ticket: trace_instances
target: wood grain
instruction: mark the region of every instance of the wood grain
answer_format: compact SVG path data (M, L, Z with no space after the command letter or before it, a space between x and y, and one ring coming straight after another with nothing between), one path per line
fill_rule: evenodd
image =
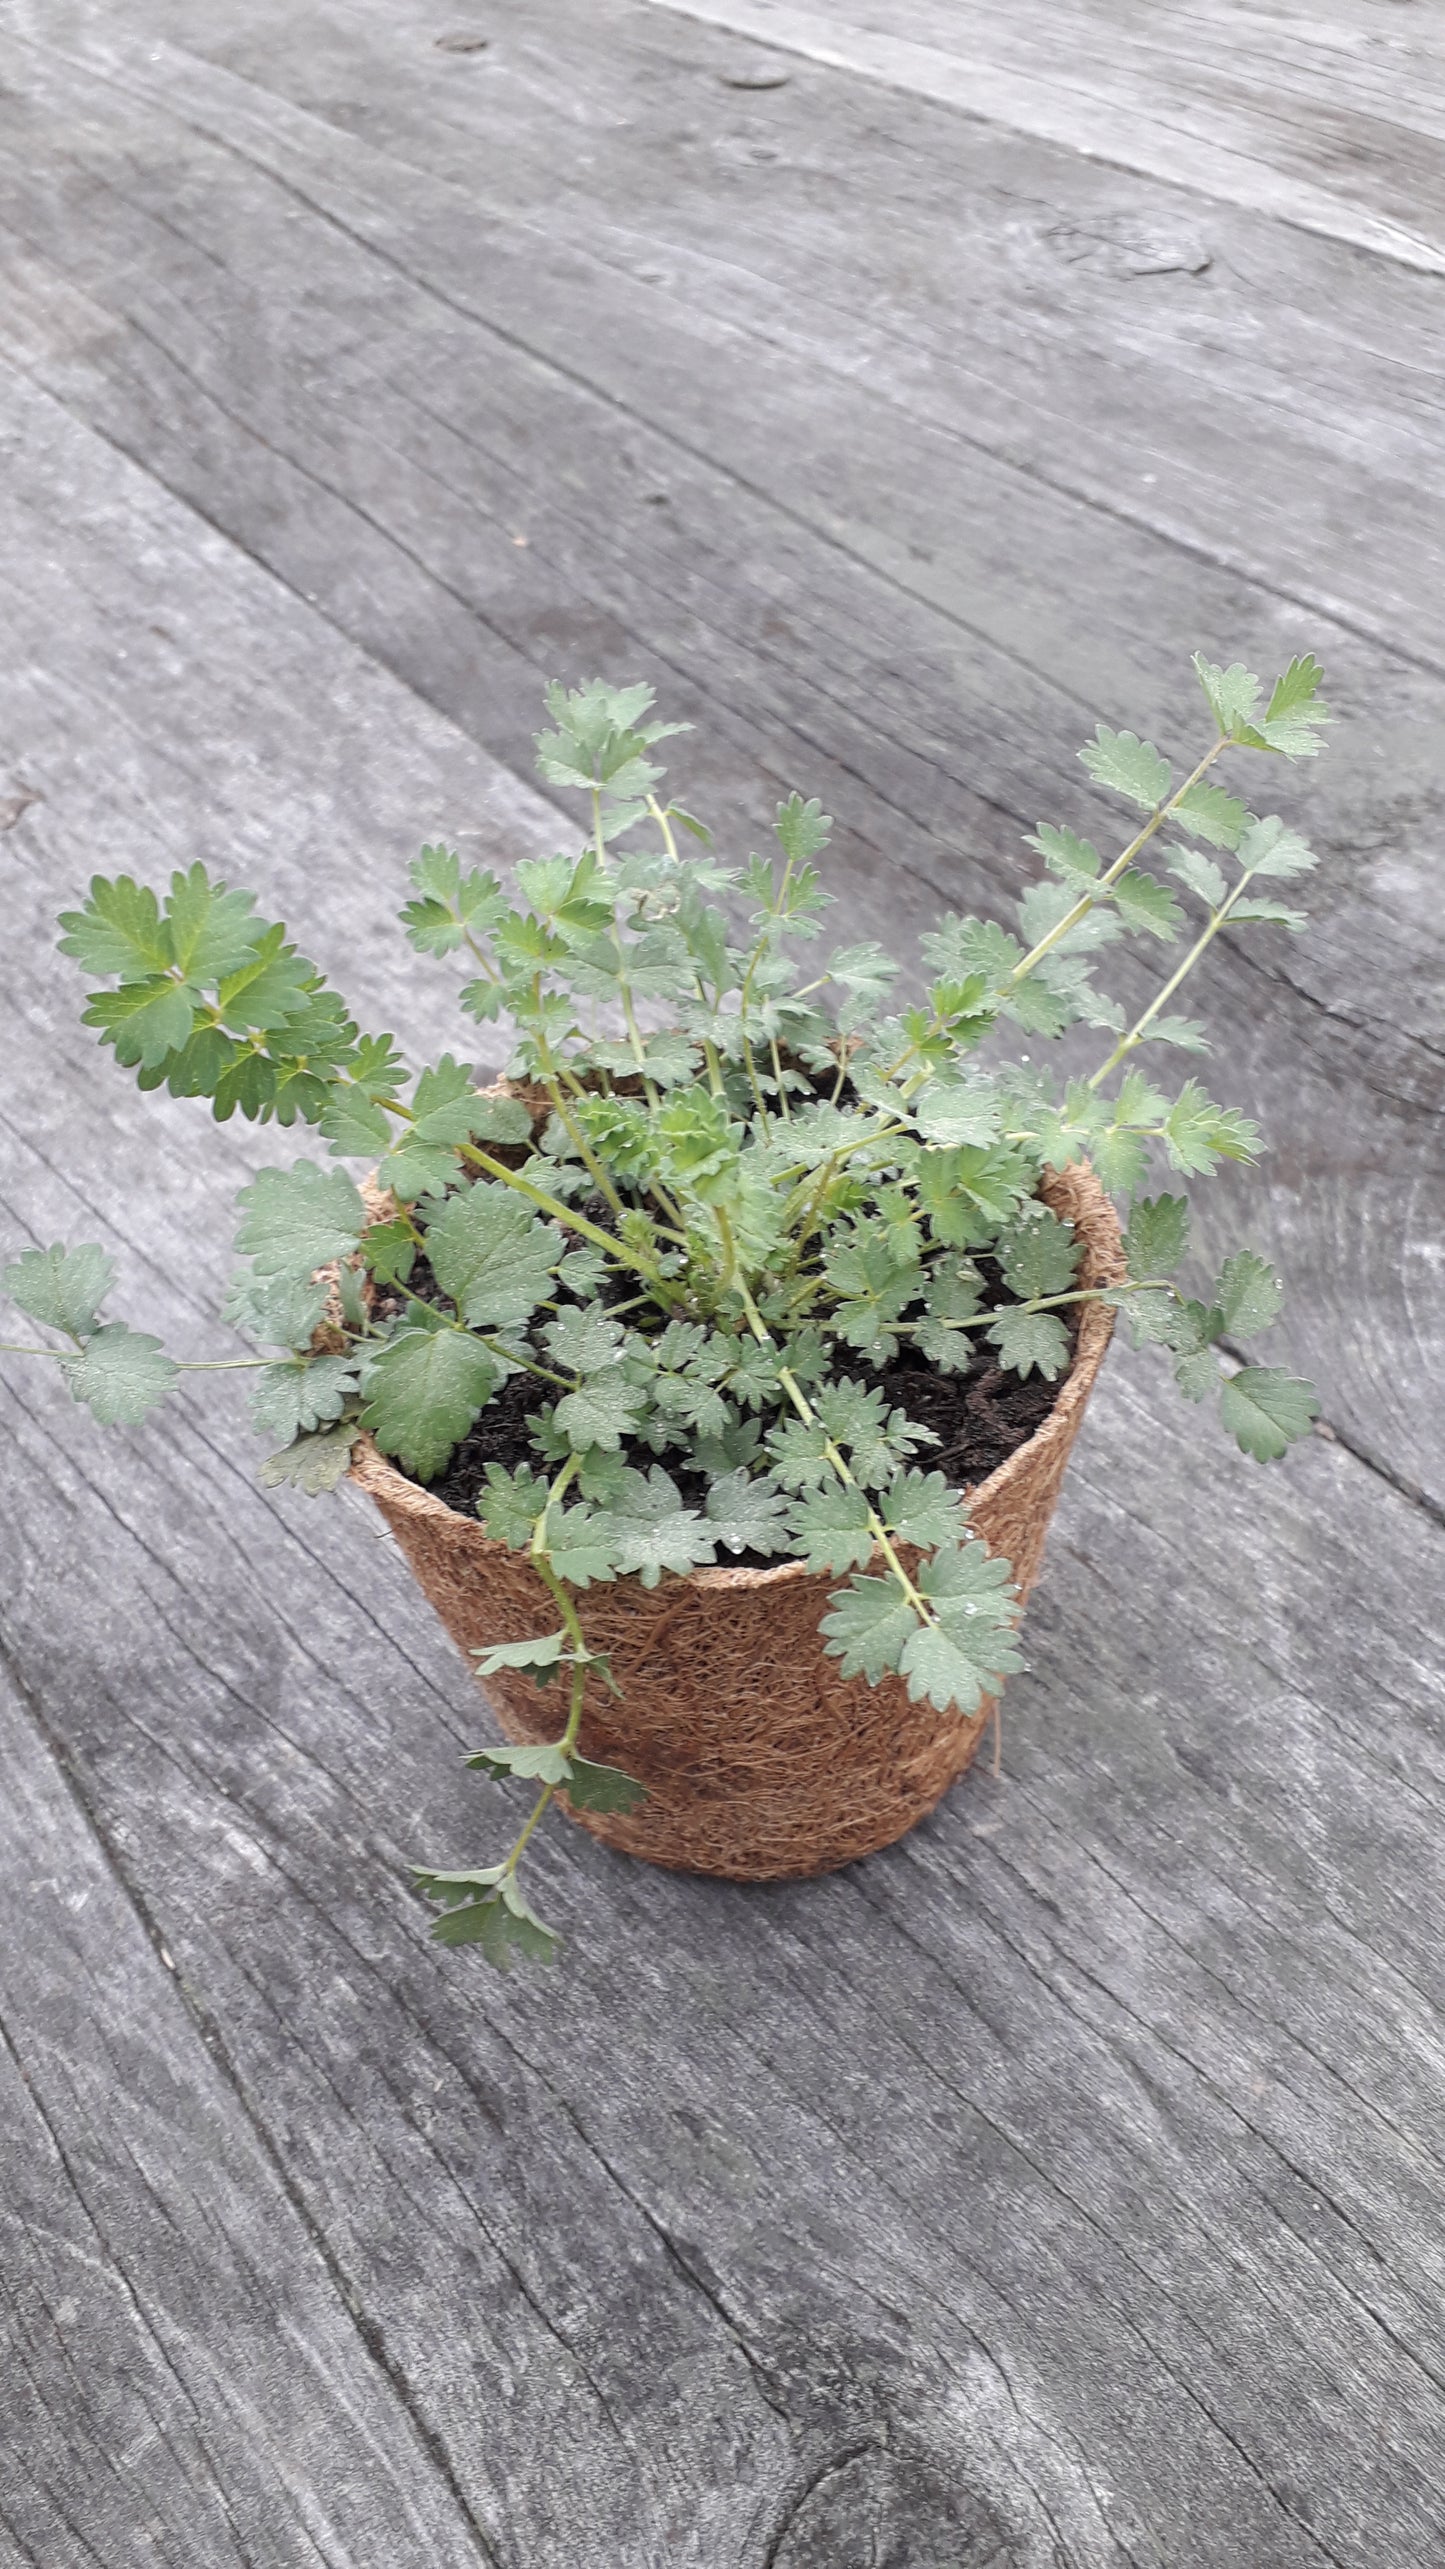
M0 2405L7 2461L0 2501L0 2557L46 2569L264 2563L283 2569L339 2560L386 2569L413 2553L463 2569L493 2558L368 2333L329 2247L316 2235L283 2164L291 2136L254 2119L219 2034L130 1884L124 1825L110 1836L66 1783L65 1751L0 1669L0 2070L3 2186L0 2190L0 2338L8 2350ZM20 1557L31 1558L37 1524L27 1516Z
M789 0L656 0L656 5L1008 128L1346 242L1430 273L1445 271L1445 49L1430 13L1350 0L1319 7L1292 0L1263 13L1242 0L1125 0L1104 18L1079 0L1048 0L1023 12L989 0L962 11L937 0L847 0L827 13Z
M1326 1434L1263 1473L1121 1351L1093 1403L1006 1708L1004 1782L975 1775L912 1840L825 1883L750 1892L636 1869L569 1831L539 1849L538 1903L569 1932L559 1971L505 1982L431 1945L406 1867L479 1856L500 1820L458 1758L484 1726L473 1684L365 1510L263 1493L234 1376L131 1435L98 1432L42 1366L0 1360L0 1855L0 2154L4 2569L385 2569L409 2560L563 2569L1418 2569L1445 2550L1441 1549L1432 1517ZM1322 924L1303 948L1217 973L1218 1085L1277 1124L1269 1210L1340 1425L1404 1478L1437 1469L1439 1429L1407 1396L1435 1326L1438 990L1432 977L1439 670L1423 528L1418 592L1381 470L1379 575L1329 528L1368 523L1372 450L1429 479L1429 425L1400 389L1428 334L1428 277L1227 207L1208 210L1211 267L1130 265L1161 190L806 64L778 91L728 90L722 37L658 10L492 12L483 54L437 49L481 13L364 9L22 8L0 12L0 177L10 248L0 373L0 524L9 644L0 673L0 1013L23 1030L0 1102L0 1245L91 1235L118 1256L121 1309L185 1354L229 1351L217 1320L235 1185L297 1143L140 1095L95 1052L49 922L94 864L153 876L196 855L258 885L373 1021L401 1026L419 1053L459 1040L447 976L410 958L389 920L415 842L451 832L492 863L553 844L557 815L520 778L542 668L644 667L709 724L688 773L739 836L782 782L820 785L843 817L843 921L898 936L944 895L1002 900L1036 793L1059 793L1092 712L1177 719L1159 647L1294 633L1279 583L1334 583L1343 698L1389 742L1390 786L1359 735L1308 800L1328 853ZM1106 453L1111 380L1122 440L1182 453L1214 390L1183 390L1196 301L1255 245L1252 283L1220 301L1219 433L1239 455L1307 343L1318 357L1318 512L1291 563L1282 462L1245 513L1253 568L1224 557L1222 461L1113 516L1085 489ZM1024 226L1041 327L1007 334L1009 227L1047 180L1079 257ZM940 281L952 223L976 331L971 415ZM660 147L701 79L732 156ZM973 250L937 177L951 149L980 218ZM653 297L648 376L626 366Z
M1445 1503L1439 1414L1414 1389L1442 1360L1434 1256L1445 1199L1440 936L1434 881L1442 723L1436 521L1419 508L1439 458L1414 386L1439 360L1433 283L1387 263L1216 207L1201 268L1161 190L938 112L835 79L753 95L724 88L722 40L646 9L550 10L546 38L503 21L483 57L439 53L421 1L280 13L258 0L215 22L169 0L151 43L90 0L63 0L0 57L26 112L1 171L17 254L12 351L41 378L516 769L525 769L541 675L645 671L700 731L682 753L687 790L735 845L758 831L778 790L817 789L843 820L837 879L856 925L904 941L946 901L1003 907L1022 878L1019 834L1043 809L1096 826L1073 757L1095 713L1196 737L1188 652L1321 650L1344 717L1325 773L1286 781L1327 860L1311 936L1240 943L1202 981L1225 1096L1260 1113L1276 1144L1264 1180L1225 1181L1200 1200L1210 1250L1248 1238L1281 1261L1293 1287L1282 1352L1320 1380L1340 1431L1404 1482ZM700 81L723 115L714 149L697 149ZM558 127L572 139L569 186L555 184Z

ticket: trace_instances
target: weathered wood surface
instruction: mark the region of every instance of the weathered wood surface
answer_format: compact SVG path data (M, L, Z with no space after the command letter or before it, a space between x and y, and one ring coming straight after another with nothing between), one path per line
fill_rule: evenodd
M365 1512L260 1493L239 1391L187 1392L170 1429L102 1437L37 1368L0 1367L5 1915L0 1925L6 2329L0 2559L59 2569L494 2562L517 2568L1416 2569L1445 2552L1440 1551L1430 1513L1324 1436L1268 1475L1231 1456L1149 1365L1116 1357L1091 1413L1007 1713L1005 1781L977 1776L908 1844L824 1884L752 1893L645 1873L561 1832L541 1855L547 1902L574 1930L558 1974L503 1984L428 1945L405 1863L473 1854L486 1814L456 1755L479 1734L471 1684ZM1004 897L1018 823L1059 792L1090 715L1176 707L1156 651L1315 639L1330 589L1346 703L1388 722L1393 770L1346 744L1309 798L1331 859L1323 922L1305 947L1215 975L1222 1087L1277 1100L1273 1216L1336 1418L1405 1480L1438 1472L1439 1419L1423 1413L1439 1083L1428 862L1439 805L1430 524L1410 555L1381 471L1378 562L1367 441L1428 482L1429 432L1404 385L1427 363L1436 288L1397 264L1197 202L1215 266L1145 277L1129 250L1187 199L813 68L774 92L727 92L738 43L641 11L491 13L495 58L440 53L422 8L197 11L3 10L4 345L38 382L0 371L3 1015L39 1039L7 1077L0 1240L99 1235L121 1260L125 1310L191 1353L214 1350L232 1189L278 1142L139 1097L92 1050L47 922L93 862L156 871L198 852L259 883L368 1011L446 1041L447 981L410 964L385 924L415 839L469 828L492 859L549 843L555 818L517 777L541 668L641 667L720 716L696 766L725 820L757 819L777 781L819 782L845 819L848 914L899 931L934 898ZM1104 515L1110 398L1121 442L1157 449L1161 496ZM1320 399L1282 462L1258 437L1313 343ZM1257 460L1238 557L1225 546L1229 457ZM1029 191L1093 247L1049 269ZM1008 325L1010 224L1045 318ZM668 258L641 370L623 361L648 309L635 270ZM1314 438L1315 516L1286 523L1289 472ZM1216 267L1248 282L1190 316ZM664 150L688 89L696 148ZM1221 450L1183 460L1208 411ZM939 299L951 224L963 281Z
M1434 12L1408 0L1289 0L1263 11L1246 0L1117 0L1104 16L1086 0L1040 0L1023 11L1002 0L909 0L847 0L825 10L790 0L657 0L688 18L742 34L1104 161L1350 242L1431 273L1445 272L1445 51Z
M541 675L641 670L704 729L684 751L690 795L731 835L760 827L776 790L801 781L843 816L842 879L858 925L905 936L945 899L1001 902L1021 878L1020 832L1039 814L1090 814L1073 754L1095 714L1195 737L1192 647L1271 660L1316 646L1345 719L1323 777L1284 780L1327 857L1310 938L1221 951L1200 994L1220 1038L1217 1083L1278 1137L1265 1176L1211 1192L1204 1222L1219 1244L1247 1225L1292 1278L1288 1355L1322 1381L1340 1433L1445 1504L1445 1429L1413 1379L1442 1358L1436 1245L1445 1190L1445 1018L1437 889L1445 655L1438 433L1428 404L1444 338L1433 278L801 64L780 91L736 92L737 41L624 0L550 0L543 20L501 13L484 54L439 52L429 0L238 1L221 20L192 0L149 0L145 26L101 0L12 1L0 15L0 214L10 234L11 288L0 346L517 770L526 771ZM1340 1151L1339 1095L1352 1090L1349 1149Z

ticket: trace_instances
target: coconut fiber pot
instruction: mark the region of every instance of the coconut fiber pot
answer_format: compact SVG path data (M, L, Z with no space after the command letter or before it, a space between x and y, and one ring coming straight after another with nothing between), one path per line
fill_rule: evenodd
M609 1655L622 1699L589 1679L578 1747L586 1758L619 1766L647 1787L648 1798L629 1814L569 1813L608 1845L655 1864L744 1880L810 1876L836 1868L893 1842L929 1812L973 1758L993 1713L991 1702L969 1719L910 1702L902 1679L844 1681L818 1630L836 1579L790 1561L776 1568L702 1568L648 1590L631 1577L585 1591L578 1608L589 1645ZM357 1447L352 1476L376 1503L446 1629L464 1652L554 1630L555 1604L526 1560L396 1470L367 1438ZM1034 1585L1065 1466L1112 1334L1113 1310L1085 1303L1072 1367L1047 1418L1029 1440L970 1493L970 1520L991 1551L1008 1556L1022 1596ZM1049 1178L1041 1192L1053 1211L1075 1224L1082 1246L1081 1284L1109 1284L1124 1272L1114 1210L1090 1169L1075 1167ZM558 1736L562 1698L510 1670L487 1680L486 1692L508 1739L536 1743Z

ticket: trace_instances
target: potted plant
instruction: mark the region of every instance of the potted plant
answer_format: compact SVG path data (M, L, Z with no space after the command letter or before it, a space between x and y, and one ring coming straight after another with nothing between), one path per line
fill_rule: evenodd
M1201 1295L1175 1281L1190 1251L1185 1197L1146 1189L1153 1164L1193 1177L1260 1149L1256 1127L1189 1077L1171 1089L1155 1077L1170 1049L1208 1049L1175 993L1221 930L1303 923L1275 892L1315 860L1282 818L1252 814L1213 774L1229 751L1312 756L1327 714L1308 658L1274 684L1196 660L1214 734L1181 782L1150 743L1100 727L1081 755L1093 783L1136 809L1128 844L1109 859L1069 828L1041 825L1030 840L1046 869L1018 903L1018 928L949 915L924 942L924 995L894 1008L895 964L871 943L819 949L829 820L795 794L776 814L777 852L733 867L663 788L648 687L549 689L541 776L588 799L583 847L516 867L516 894L439 846L422 851L402 921L421 954L464 962L463 1011L511 1030L506 1078L486 1088L450 1056L412 1078L389 1037L361 1033L336 992L252 901L193 866L165 894L101 876L62 922L64 950L100 981L85 1016L144 1087L211 1099L214 1114L314 1126L332 1156L263 1170L245 1187L229 1318L260 1346L254 1417L278 1447L261 1476L316 1494L350 1474L377 1504L454 1637L474 1655L508 1736L468 1760L485 1777L525 1781L531 1806L509 1852L481 1870L422 1872L443 1942L475 1941L495 1964L555 1949L520 1887L523 1849L553 1799L604 1839L654 1861L749 1878L820 1871L892 1840L929 1808L974 1754L1017 1653L1016 1627L1070 1447L1117 1315L1167 1352L1187 1398L1214 1396L1244 1451L1273 1460L1317 1414L1310 1387L1276 1368L1220 1364L1281 1308L1268 1262L1243 1249ZM93 1244L21 1254L3 1288L55 1341L40 1347L101 1422L139 1421L182 1371L152 1337L101 1317L111 1262ZM1126 936L1180 950L1133 1020L1095 982L1098 957ZM1039 1041L1097 1029L1093 1067L1061 1083L1036 1067ZM1017 1030L1029 1049L1015 1060L984 1046Z

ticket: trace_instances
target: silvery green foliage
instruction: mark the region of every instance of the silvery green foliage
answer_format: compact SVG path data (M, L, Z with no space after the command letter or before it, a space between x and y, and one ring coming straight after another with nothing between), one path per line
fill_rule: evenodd
M555 1630L483 1659L565 1681L570 1709L554 1746L486 1751L474 1765L539 1787L528 1828L502 1863L477 1873L423 1875L444 1942L475 1941L499 1965L555 1944L517 1888L519 1851L554 1793L588 1808L625 1808L641 1789L575 1749L589 1652L577 1601L599 1582L660 1580L730 1556L795 1556L838 1580L821 1634L847 1674L900 1675L913 1697L968 1716L1018 1663L1010 1571L972 1538L962 1497L928 1463L929 1433L888 1402L878 1376L910 1339L934 1368L964 1370L983 1341L1000 1367L1057 1381L1071 1360L1066 1316L1084 1299L1073 1232L1039 1200L1043 1176L1086 1158L1127 1207L1127 1281L1102 1294L1167 1353L1187 1398L1214 1397L1246 1453L1276 1459L1317 1414L1310 1388L1275 1367L1223 1371L1218 1351L1270 1326L1281 1294L1268 1262L1244 1249L1198 1294L1176 1281L1190 1255L1187 1199L1149 1186L1257 1155L1254 1124L1161 1068L1171 1050L1206 1052L1204 1030L1170 1003L1220 931L1303 924L1277 894L1315 861L1282 818L1256 815L1215 777L1228 751L1312 756L1327 714L1308 658L1274 685L1196 661L1215 736L1182 779L1151 743L1101 727L1080 755L1094 785L1138 814L1128 845L1111 859L1073 829L1041 823L1030 842L1045 864L1010 927L951 915L923 940L924 996L894 1005L895 963L874 944L826 942L828 817L795 794L776 813L774 851L725 864L701 824L664 796L650 688L551 688L538 762L545 783L585 799L585 842L498 879L439 846L422 850L402 919L418 952L462 963L461 1009L510 1042L507 1075L529 1098L480 1092L470 1067L449 1056L412 1077L389 1035L368 1036L280 926L194 865L165 894L102 876L63 922L63 949L98 980L86 1017L144 1087L210 1098L214 1115L311 1124L331 1156L263 1170L244 1190L230 1317L264 1348L254 1414L279 1447L264 1474L314 1492L336 1485L362 1428L408 1472L432 1481L508 1378L532 1377L531 1461L491 1470L480 1513L494 1538L529 1552L558 1609ZM100 1317L110 1263L96 1247L22 1254L3 1289L46 1330L73 1394L103 1420L139 1421L177 1374L154 1340ZM1096 977L1109 946L1132 936L1179 952L1132 1023ZM1099 1029L1098 1067L1062 1083L1037 1068L1039 1040ZM345 1162L373 1167L395 1210L374 1220Z

